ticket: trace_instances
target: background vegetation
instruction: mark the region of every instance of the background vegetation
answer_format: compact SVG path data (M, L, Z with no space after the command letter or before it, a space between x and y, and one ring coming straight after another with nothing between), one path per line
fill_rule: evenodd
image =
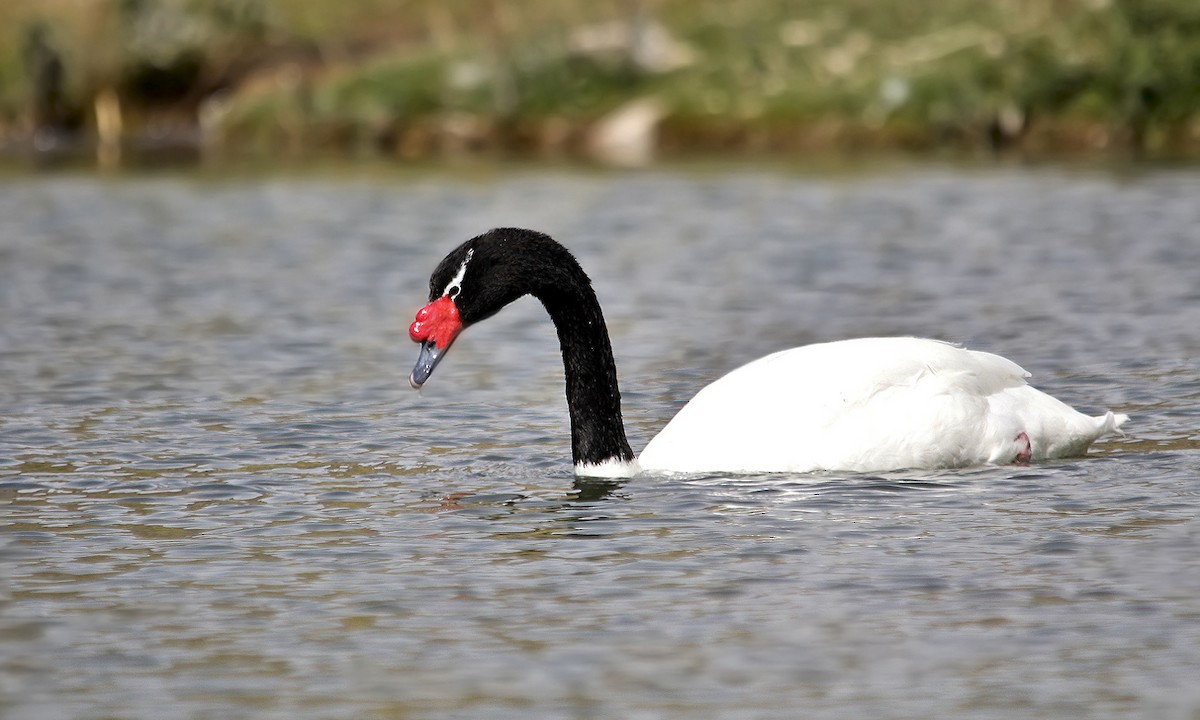
M878 148L1016 149L1033 153L1134 152L1158 156L1196 155L1200 145L1200 2L1187 0L410 0L5 0L0 6L0 147L11 153L25 148L176 147L214 153L341 152L412 156L466 152L585 153L596 123L633 100L644 102L661 152L747 150L764 152Z

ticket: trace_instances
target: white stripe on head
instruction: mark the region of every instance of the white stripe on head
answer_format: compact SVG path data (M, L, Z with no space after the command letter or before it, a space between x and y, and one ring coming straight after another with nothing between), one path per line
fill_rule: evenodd
M467 266L471 259L473 254L473 248L469 248L465 257L456 274L447 285L442 296L450 295L452 291L461 291L461 283L465 275Z

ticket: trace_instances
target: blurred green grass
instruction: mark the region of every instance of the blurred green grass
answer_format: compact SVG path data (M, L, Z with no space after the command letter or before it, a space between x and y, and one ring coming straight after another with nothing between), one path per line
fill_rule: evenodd
M331 149L417 155L494 147L541 152L577 152L591 123L632 99L654 97L662 108L661 143L670 151L739 149L990 148L1013 146L1045 153L1129 150L1160 156L1195 155L1200 145L1200 2L1193 0L761 0L448 0L6 0L0 7L0 130L13 138L36 125L31 40L38 32L62 61L62 90L54 121L81 134L94 133L96 99L107 91L120 99L125 133L165 124L198 124L215 146L263 151Z

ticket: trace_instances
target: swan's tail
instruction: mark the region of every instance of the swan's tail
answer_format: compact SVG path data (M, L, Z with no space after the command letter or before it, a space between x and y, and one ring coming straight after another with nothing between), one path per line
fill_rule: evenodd
M1047 459L1083 456L1093 442L1110 433L1124 434L1119 427L1129 419L1127 415L1108 412L1101 416L1089 416L1073 411L1073 417L1061 427L1061 433L1051 431L1042 437L1042 444L1035 443L1035 459Z
M1110 433L1125 434L1120 429L1123 424L1129 420L1128 414L1119 413L1115 414L1109 410L1102 418L1095 418L1101 421L1100 427L1096 437L1098 438Z

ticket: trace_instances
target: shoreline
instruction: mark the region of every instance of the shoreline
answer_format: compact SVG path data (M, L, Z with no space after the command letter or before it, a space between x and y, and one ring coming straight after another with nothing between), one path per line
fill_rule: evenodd
M23 157L36 164L93 159L101 169L141 163L192 163L244 157L375 157L404 162L479 156L640 167L693 153L734 156L884 152L1055 158L1096 154L1139 159L1200 159L1200 10L1194 0L1070 0L1061 3L983 4L968 0L877 0L863 4L818 0L799 6L779 0L750 0L732 5L704 0L477 0L449 6L432 0L414 0L384 12L367 0L229 0L134 3L98 0L81 13L63 0L12 0L0 14L0 161Z
M727 121L697 122L666 119L646 132L646 150L635 157L609 156L592 146L596 122L571 124L558 119L500 124L477 122L469 134L463 132L461 119L450 128L436 118L414 120L404 130L363 137L352 132L312 129L319 141L291 143L282 136L275 139L210 138L196 128L155 129L122 136L115 148L89 133L65 134L48 139L29 133L0 133L0 165L35 169L72 168L101 170L254 166L273 162L301 166L360 163L398 166L511 163L535 165L634 168L697 162L769 164L852 163L896 159L906 162L939 161L993 164L1011 162L1076 165L1145 163L1190 165L1200 160L1200 127L1161 138L1153 149L1140 147L1127 132L1098 123L1043 120L1016 137L997 142L979 129L952 128L936 133L914 128L871 128L851 121L824 120L806 124L764 124Z

